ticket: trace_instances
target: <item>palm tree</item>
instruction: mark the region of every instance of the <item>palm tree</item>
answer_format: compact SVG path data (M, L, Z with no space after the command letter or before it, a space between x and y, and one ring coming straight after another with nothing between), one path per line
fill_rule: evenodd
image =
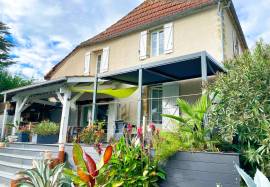
M182 142L182 147L183 149L192 150L202 150L209 149L213 150L214 148L213 144L214 142L209 139L209 135L211 131L210 128L204 125L205 117L206 114L211 104L210 100L209 100L207 95L203 95L196 103L192 104L191 104L186 101L182 99L178 99L177 101L177 105L178 105L181 112L181 115L162 114L162 116L172 119L178 122L179 126L180 136L180 138Z

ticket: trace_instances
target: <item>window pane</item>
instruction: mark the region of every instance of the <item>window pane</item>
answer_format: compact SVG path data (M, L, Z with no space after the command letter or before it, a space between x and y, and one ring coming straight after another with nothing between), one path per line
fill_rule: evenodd
M97 73L100 73L101 59L101 55L98 55L97 60Z
M157 56L158 55L157 52L157 46L158 48L157 43L157 36L158 36L157 32L153 32L151 35L151 45L152 49L151 47L152 56Z
M164 52L164 33L165 32L161 31L159 33L159 54L163 54Z
M162 116L161 118L162 110L162 89L160 88L153 88L152 90L151 97L152 95L151 104L151 118L153 123L156 123L161 124L162 122Z

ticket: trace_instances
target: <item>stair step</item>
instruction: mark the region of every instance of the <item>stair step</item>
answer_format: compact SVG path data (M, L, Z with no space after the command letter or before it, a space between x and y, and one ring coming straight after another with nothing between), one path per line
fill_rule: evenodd
M14 163L4 161L0 161L0 171L3 171L14 174L20 171L22 171L26 169L30 169L33 167L30 165L26 165Z
M58 151L58 149L59 145L57 144L41 144L25 143L10 143L9 142L8 147L21 148L36 149L48 150L53 151Z
M29 155L41 157L42 156L46 149L42 149L26 148L22 148L10 147L0 148L0 153L6 153L11 154L22 155L29 156ZM53 156L56 156L57 155L57 151L52 151Z
M41 157L35 156L19 155L17 154L3 153L0 152L0 161L2 161L14 163L25 165L32 165L33 160L40 160L43 158Z

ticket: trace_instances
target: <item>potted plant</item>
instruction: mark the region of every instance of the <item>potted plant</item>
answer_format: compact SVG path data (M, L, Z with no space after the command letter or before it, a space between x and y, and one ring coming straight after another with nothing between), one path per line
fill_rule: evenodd
M34 126L33 132L34 134L32 138L32 142L36 143L45 144L51 144L56 143L58 142L58 138L59 130L60 129L58 124L55 123L50 121L41 121L35 128Z
M98 143L99 143L103 140L105 133L103 127L104 126L104 122L96 122L98 123L91 124L87 127L79 134L79 138L81 141L83 143L91 145Z
M24 126L20 128L17 133L18 137L18 141L21 142L29 142L30 138L31 131L30 128L29 128L25 126Z

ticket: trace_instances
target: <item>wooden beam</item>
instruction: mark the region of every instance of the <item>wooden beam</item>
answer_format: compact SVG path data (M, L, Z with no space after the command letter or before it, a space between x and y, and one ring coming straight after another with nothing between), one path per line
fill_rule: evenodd
M52 102L39 99L37 99L30 102L35 103L46 105L53 106L57 106L55 105L57 104Z

